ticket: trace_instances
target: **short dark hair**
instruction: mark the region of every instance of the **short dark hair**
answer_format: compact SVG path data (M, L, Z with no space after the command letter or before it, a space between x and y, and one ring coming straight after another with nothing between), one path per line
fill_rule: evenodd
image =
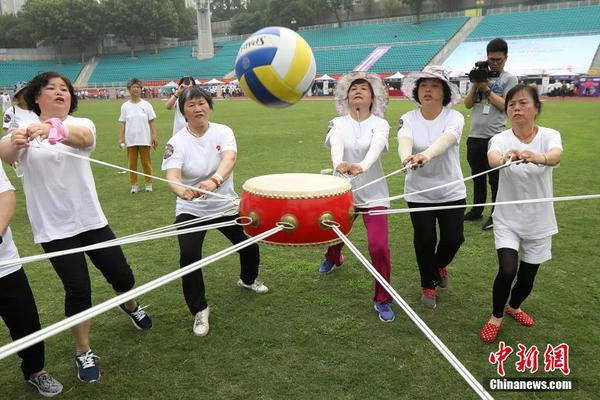
M537 89L528 85L522 84L518 84L510 89L506 95L505 100L505 105L504 110L506 114L508 108L508 104L517 93L523 91L527 92L531 96L536 107L539 115L542 110L542 104L539 97Z
M195 86L196 84L196 82L193 76L189 75L185 76L182 76L177 84L180 85L183 83L184 78L189 77L191 80L192 86Z
M495 38L488 43L486 48L487 54L494 52L503 52L505 56L507 56L508 48L507 42L504 39L500 38Z
M71 97L71 102L69 111L69 115L77 109L78 99L73 86L68 77L63 76L56 72L45 72L36 76L29 82L25 97L29 109L31 110L39 116L41 114L41 110L36 102L36 101L40 94L42 89L47 86L50 80L54 78L59 78L63 80L67 86Z
M447 106L451 101L451 98L452 94L450 88L448 84L442 80L437 78L419 78L414 86L412 95L414 100L419 104L421 104L421 103L418 97L418 90L420 85L423 81L425 79L436 79L442 83L444 95L443 102L443 106Z
M138 85L141 89L143 86L143 82L139 79L135 77L133 77L129 79L126 85L126 86L128 90L134 85Z
M213 109L213 101L212 96L209 92L202 88L198 86L194 85L189 87L180 95L178 103L179 103L179 109L181 113L185 119L184 106L185 108L185 103L191 100L199 98L204 98L208 104L211 110Z

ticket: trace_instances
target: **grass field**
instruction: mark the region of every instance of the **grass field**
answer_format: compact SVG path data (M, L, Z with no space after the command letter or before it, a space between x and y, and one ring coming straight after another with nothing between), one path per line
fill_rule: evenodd
M46 341L46 368L65 385L61 399L433 399L476 399L476 395L396 305L397 319L391 324L380 323L372 306L373 285L371 276L347 250L345 266L323 277L316 272L324 249L302 249L261 246L261 278L272 290L265 296L251 295L235 286L239 272L237 255L205 267L207 294L211 310L211 332L205 339L192 336L192 318L185 305L180 283L171 283L142 297L155 323L152 332L137 333L124 315L115 309L92 320L91 346L98 356L103 378L96 385L78 382L74 362L74 344L68 331ZM515 372L515 353L506 363L507 377L563 377L561 372L545 373L543 352L547 344L568 343L574 389L569 392L490 392L496 399L595 399L600 388L600 272L600 200L559 203L555 205L560 232L553 240L553 259L540 268L534 291L523 307L538 321L534 328L523 328L507 318L499 337L515 348L519 343L540 348L540 371L534 374ZM481 232L481 222L464 224L466 240L450 268L451 287L439 291L437 310L428 312L419 305L420 286L412 243L412 228L407 214L391 215L392 285L481 383L496 376L496 367L488 362L488 355L499 346L483 344L478 337L479 329L491 311L491 286L498 266L491 232ZM239 194L244 180L262 174L290 172L314 172L330 167L329 155L322 143L327 122L335 115L331 101L305 101L285 111L269 110L247 101L218 101L212 120L232 126L238 141L238 163L235 170L235 184ZM546 101L539 123L561 131L565 151L561 167L554 171L554 196L600 193L600 175L598 171L600 103ZM163 183L155 182L155 193L130 195L127 176L104 166L93 166L100 201L117 237L173 223L175 198ZM123 247L140 285L178 268L178 250L175 238ZM98 146L92 157L123 166L125 155L117 148L119 102L88 102L81 103L77 115L92 118L98 130ZM25 266L38 306L43 327L63 319L63 288L48 261ZM17 355L0 361L0 399L40 398L36 391L22 380ZM8 173L17 188L18 212L11 226L22 257L42 252L33 242L22 193L12 170ZM173 118L160 101L154 102L162 146L170 136ZM97 270L91 268L95 304L110 298L112 293ZM394 133L399 116L414 106L406 101L392 101L387 116ZM395 133L390 134L390 152L383 157L385 172L399 168ZM211 254L229 245L219 233L211 232L205 243L205 254ZM358 221L350 238L366 254L366 237L362 223ZM460 107L468 121L461 145L464 175L471 175L465 157L469 119L468 111ZM389 179L390 194L402 193L403 177L397 175ZM0 323L0 344L11 342L6 327ZM161 152L152 154L156 175L160 175ZM392 206L405 207L403 201Z

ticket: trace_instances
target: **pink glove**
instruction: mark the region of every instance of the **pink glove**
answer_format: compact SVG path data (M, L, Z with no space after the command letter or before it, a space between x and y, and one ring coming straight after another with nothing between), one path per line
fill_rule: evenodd
M67 127L63 125L62 121L58 118L51 118L43 122L52 126L49 132L48 137L48 141L51 145L55 145L57 143L67 139L69 134Z

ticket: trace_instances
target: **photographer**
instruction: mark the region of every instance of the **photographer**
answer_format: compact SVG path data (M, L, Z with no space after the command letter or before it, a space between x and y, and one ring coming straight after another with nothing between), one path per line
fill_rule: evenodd
M473 175L490 169L487 158L488 143L491 138L505 129L506 115L504 111L504 98L507 92L518 83L517 78L503 69L507 59L508 47L506 41L500 38L495 38L487 44L487 61L476 63L476 67L469 75L471 83L470 89L464 99L464 103L467 109L472 109L471 128L467 142L467 158ZM474 189L473 204L485 203L487 197L486 176L488 176L492 194L492 201L495 201L498 187L498 171L495 171L474 179ZM474 207L466 213L464 219L468 221L482 219L483 207ZM491 215L483 226L483 231L493 228L493 221Z

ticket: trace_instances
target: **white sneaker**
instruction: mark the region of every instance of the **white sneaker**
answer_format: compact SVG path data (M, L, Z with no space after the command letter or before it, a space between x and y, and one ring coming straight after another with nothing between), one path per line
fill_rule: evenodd
M194 335L199 336L206 336L209 331L209 318L210 308L208 307L203 310L199 312L195 315L195 318L193 326L193 331Z
M260 281L255 280L252 284L245 284L240 278L236 284L240 287L245 288L259 294L263 294L268 292L268 287L264 285L264 283Z
M131 188L130 193L133 194L138 193L139 191L139 187L136 183L136 185L132 185Z
M146 184L145 187L145 192L152 192L153 190L152 184Z

